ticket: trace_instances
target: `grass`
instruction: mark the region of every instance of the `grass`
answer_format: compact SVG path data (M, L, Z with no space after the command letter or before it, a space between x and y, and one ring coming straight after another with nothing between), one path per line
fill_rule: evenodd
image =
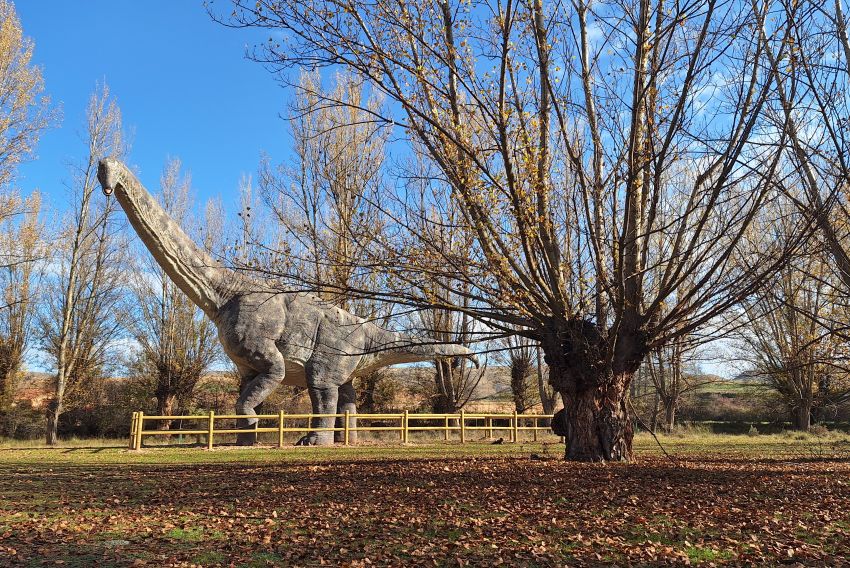
M0 454L0 565L39 565L61 561L64 565L251 566L365 563L392 565L459 564L531 566L621 564L772 565L788 561L829 565L850 554L850 456L850 435L832 433L823 437L786 434L753 436L694 433L660 437L677 462L669 462L649 435L636 436L634 464L568 464L555 437L539 443L434 443L318 448L231 448L157 447L135 452L125 450L125 440L70 441L54 449L35 444L2 443Z
M727 560L731 558L731 554L727 551L717 551L713 549L690 546L685 548L685 551L690 561L693 563L714 562L720 560Z
M204 529L197 527L191 527L187 529L175 528L170 530L166 535L170 538L178 541L197 542L204 540Z
M404 445L396 443L306 448L290 446L281 449L270 446L243 448L232 446L216 446L212 452L200 447L156 445L136 452L126 450L127 440L68 440L55 447L47 447L40 441L16 441L0 440L0 464L81 464L120 465L248 463L367 460L398 459L429 459L475 457L527 457L533 453L549 458L563 455L563 446L556 437L548 437L536 443L531 441L493 445L488 441L471 442L464 445L454 442L429 442ZM749 456L772 457L809 452L815 457L818 452L827 452L830 446L850 445L850 433L830 432L824 436L795 432L757 436L712 434L699 429L666 435L659 433L658 438L666 451L683 458L706 454L745 457ZM648 433L638 433L634 440L634 452L637 460L645 456L661 456L662 452L655 440Z

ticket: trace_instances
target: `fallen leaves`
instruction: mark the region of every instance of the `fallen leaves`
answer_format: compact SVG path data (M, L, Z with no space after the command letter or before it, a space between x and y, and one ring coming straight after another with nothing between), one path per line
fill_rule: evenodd
M850 553L850 486L837 480L850 474L848 462L795 462L708 455L673 466L660 458L643 458L632 466L585 464L500 457L468 459L398 459L320 463L212 464L185 466L100 465L44 468L3 464L0 474L0 566L60 561L70 564L102 563L139 566L280 565L577 565L790 564L839 566Z

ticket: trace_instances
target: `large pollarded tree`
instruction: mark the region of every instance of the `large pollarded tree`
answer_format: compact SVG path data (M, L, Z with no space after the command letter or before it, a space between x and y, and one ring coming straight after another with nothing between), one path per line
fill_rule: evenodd
M436 168L430 207L413 205L404 185L380 198L390 228L364 263L391 274L392 289L381 292L401 302L463 311L481 322L480 329L520 333L542 343L551 381L564 398L567 421L567 458L583 460L629 460L633 435L627 401L628 385L647 352L710 321L750 291L779 262L781 241L760 252L751 247L748 230L761 205L774 197L771 184L780 156L762 149L761 139L768 134L761 116L771 74L763 63L762 45L751 31L761 23L749 4L719 0L677 2L654 0L554 3L541 0L406 0L361 2L354 0L236 0L223 18L227 25L266 28L279 32L252 54L285 81L296 68L344 68L383 96L387 104L370 112L371 122L392 129L399 157L416 152ZM421 224L455 219L452 229L469 235L471 246L463 251L442 249L424 237ZM324 96L317 106L346 104ZM435 281L448 289L445 294L433 289ZM466 301L442 303L461 294ZM460 215L433 215L451 209Z

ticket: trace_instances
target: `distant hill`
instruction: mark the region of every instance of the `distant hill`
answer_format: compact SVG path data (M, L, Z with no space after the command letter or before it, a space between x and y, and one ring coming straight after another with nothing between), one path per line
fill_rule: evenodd
M51 380L54 376L48 373L36 372L26 372L19 375L16 385L15 394L13 398L13 404L18 404L24 401L29 401L33 408L43 408L46 404L50 397Z

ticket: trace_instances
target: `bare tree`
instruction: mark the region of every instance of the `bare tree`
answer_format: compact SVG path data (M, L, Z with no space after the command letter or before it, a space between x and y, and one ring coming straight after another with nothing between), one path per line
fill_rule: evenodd
M0 289L3 295L0 299L0 409L4 409L14 393L14 381L21 367L28 342L34 303L32 299L35 260L39 253L38 230L39 198L36 194L22 200L19 193L11 190L19 164L29 158L41 134L56 117L48 97L43 96L43 81L40 68L32 64L33 42L25 37L13 3L7 0L0 0L0 118L0 217L2 248L0 252Z
M816 254L796 259L778 274L772 284L744 304L746 323L738 332L742 346L739 357L752 365L752 373L778 394L788 410L794 429L808 430L812 421L813 410L836 405L850 398L850 376L846 341L830 331L830 322L846 322L847 307L835 302L828 267Z
M694 365L693 356L696 347L692 337L682 337L671 343L655 349L648 355L646 365L648 375L653 387L657 402L656 409L660 408L663 412L662 429L669 434L675 429L677 412L682 398L687 394L713 381L712 379L702 376ZM653 414L651 421L653 430L657 422L657 409Z
M0 188L4 189L14 180L18 165L30 156L42 132L55 120L56 114L50 107L50 99L42 94L44 88L41 69L31 63L34 46L33 41L23 35L23 31L12 2L8 0L0 0L0 50L0 135Z
M261 169L260 185L263 196L279 224L288 247L286 259L293 271L325 300L346 309L371 312L372 304L352 305L349 289L360 288L375 275L365 271L357 272L356 260L364 255L364 250L382 229L375 202L383 181L381 168L384 158L385 135L369 125L369 116L380 109L380 100L365 99L360 84L347 75L338 75L332 88L326 92L315 74L302 73L290 121L296 156L295 164L273 167L266 161ZM338 107L322 104L326 98L343 101L346 106Z
M173 415L177 409L187 410L198 384L220 355L215 325L187 298L148 253L136 254L137 265L130 283L131 295L128 311L129 328L140 349L130 366L137 379L156 400L156 412L160 415ZM188 175L181 175L181 162L173 158L166 165L160 180L160 203L171 218L191 232L199 233L201 224L192 220L191 182ZM207 249L211 250L215 244L212 239L221 234L222 213L212 205L207 207L206 230L201 237ZM161 421L160 427L167 430L170 425L167 421Z
M421 150L438 171L448 201L461 212L454 228L470 236L469 251L442 250L421 237L422 218L445 224L445 218L410 206L403 191L381 196L382 211L393 229L364 261L391 274L391 291L362 290L363 295L390 297L399 303L461 311L479 322L478 330L506 334L508 326L520 327L524 336L542 343L551 381L565 400L569 460L629 460L633 430L625 397L632 377L648 352L700 327L734 305L782 262L784 243L775 243L767 250L753 250L744 237L756 212L769 200L780 157L764 150L755 134L763 134L763 112L768 90L762 67L763 45L749 30L762 26L759 13L740 3L651 1L547 3L534 1L437 2L248 1L236 0L227 25L276 29L280 34L252 54L286 82L290 68L345 68L387 99L385 107L371 112L371 123L388 128L413 151ZM443 282L451 293L431 294L433 282ZM346 106L346 102L324 97L319 105Z
M826 4L809 0L804 2L752 3L753 11L760 14L762 24L757 29L765 54L773 85L771 112L776 137L788 141L784 144L777 144L777 153L785 154L791 166L779 185L797 206L813 220L829 253L833 257L835 269L846 296L850 293L850 249L846 246L850 215L847 192L850 179L850 164L847 159L850 142L847 137L846 126L850 111L846 95L850 80L850 41L841 0Z
M487 369L486 364L475 370L464 365L462 358L435 359L434 388L432 398L432 408L435 413L455 413L475 399L478 387ZM431 308L420 312L420 320L426 336L435 343L453 343L468 345L471 335L471 327L474 322L468 315L438 308Z
M513 335L503 339L504 351L498 357L499 362L507 365L510 390L516 411L522 413L532 408L541 402L538 383L540 378L536 372L536 345L526 338L517 335Z
M412 171L408 172L409 198L419 212L414 230L421 240L442 251L461 257L472 249L472 240L468 234L457 229L457 221L462 212L449 201L440 201L443 184L434 181L432 165L421 154ZM418 311L418 322L414 321L414 325L426 340L437 343L456 343L469 347L475 336L475 319L468 313L447 308L456 304L471 306L472 302L469 293L472 287L468 282L461 282L459 290L452 290L451 283L443 275L433 272L423 272L418 283L424 293L435 301L429 306ZM435 360L434 387L432 398L432 410L437 413L455 413L475 398L476 392L486 370L486 365L479 369L468 369L461 358ZM416 241L411 241L408 253L412 256L431 254Z
M14 195L8 196L11 209L3 207L9 213L22 208L23 219L18 219L16 215L0 215L0 313L0 411L5 410L12 401L17 377L22 368L25 354L30 342L33 329L31 325L36 306L35 295L39 271L37 264L45 252L41 236L42 228L40 220L40 195L35 193L28 198L17 203Z
M306 285L326 301L367 319L386 321L389 311L387 303L353 296L350 291L371 286L381 277L358 263L382 229L376 198L384 182L382 171L386 139L386 134L370 126L370 116L380 110L381 100L365 96L361 84L348 75L338 74L329 90L324 88L317 74L301 73L290 123L296 156L294 164L273 168L267 161L262 168L260 182L262 193L282 231L282 241L286 243L285 255L270 255L270 259L284 258L287 264L283 267L268 263L263 266L256 262L251 267L262 269L265 274L280 272L297 275L300 287ZM340 387L339 412L356 413L356 393L352 382ZM369 404L385 374L377 372L357 379L358 386L367 391L364 400ZM344 101L340 107L321 103L325 99ZM243 224L247 222L247 212L243 209Z
M845 12L841 0L825 3L807 2L752 3L753 12L761 14L762 25L757 29L764 50L772 84L770 112L774 131L788 144L776 144L775 152L787 160L786 172L777 185L803 215L810 219L818 231L818 238L810 243L811 255L800 259L787 268L794 281L778 283L774 294L760 297L750 309L760 308L759 313L772 313L750 329L748 344L760 343L756 367L785 400L797 428L806 429L818 404L815 400L822 390L826 399L844 363L842 350L835 347L836 337L845 345L849 337L845 311L850 293L850 249L847 245L850 228L850 166L847 159L850 148L846 125L850 115L850 102L846 95L850 86L850 49ZM825 264L818 254L821 249L833 260ZM843 389L840 381L835 395L840 397ZM785 332L780 338L774 330L777 326Z
M52 260L55 267L48 290L48 296L40 324L44 348L53 361L56 371L51 399L47 406L47 443L53 446L57 441L59 418L64 411L66 395L101 373L106 361L107 350L118 329L115 311L122 288L122 255L124 248L111 232L114 228L110 222L116 209L114 202L100 197L96 175L98 159L108 155L121 155L124 150L122 138L120 109L110 97L108 87L102 86L92 95L87 110L87 157L75 170L71 187L71 207L67 218L63 220L64 229L59 233L55 247L57 254Z

